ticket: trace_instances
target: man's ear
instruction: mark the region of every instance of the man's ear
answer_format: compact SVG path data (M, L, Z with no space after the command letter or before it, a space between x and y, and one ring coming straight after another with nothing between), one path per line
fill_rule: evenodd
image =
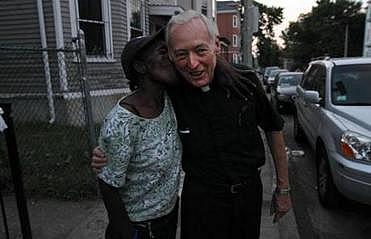
M168 57L170 62L173 63L174 63L174 59L172 55L168 54L170 55Z
M215 53L218 54L221 52L220 38L218 34L215 39L215 44L216 46Z
M134 59L133 65L133 69L134 67L135 71L141 74L145 74L147 72L147 68L145 63L141 61L135 60Z
M174 55L171 51L171 49L172 48L168 47L168 57L170 61L170 62L174 63Z

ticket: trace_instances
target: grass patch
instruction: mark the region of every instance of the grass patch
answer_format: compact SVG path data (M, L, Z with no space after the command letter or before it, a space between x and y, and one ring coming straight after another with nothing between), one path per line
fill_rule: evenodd
M85 129L72 126L52 125L45 123L23 123L16 126L16 134L18 151L22 169L24 186L27 196L42 197L49 197L58 199L73 200L89 199L97 197L97 191L96 187L95 176L90 167L89 151L88 146L88 135ZM11 192L13 188L5 141L3 136L0 142L0 175L1 188Z

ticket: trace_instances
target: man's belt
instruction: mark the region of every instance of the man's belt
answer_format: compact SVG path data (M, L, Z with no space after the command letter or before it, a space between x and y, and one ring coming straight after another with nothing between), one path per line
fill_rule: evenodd
M231 183L216 183L195 177L190 176L186 177L189 181L193 182L197 182L202 184L206 186L212 193L233 194L237 194L248 189L251 185L256 183L259 178L260 174L260 169L255 169L254 173L250 173L251 177L246 178L242 180Z

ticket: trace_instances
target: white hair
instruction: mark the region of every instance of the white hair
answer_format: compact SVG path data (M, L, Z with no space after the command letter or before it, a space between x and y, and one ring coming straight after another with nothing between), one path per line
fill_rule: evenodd
M193 19L197 18L201 20L205 25L208 31L211 40L215 42L217 36L219 36L219 32L216 23L201 13L193 10L187 10L183 12L182 12L177 15L172 16L172 17L169 21L166 27L166 43L168 47L172 47L170 45L170 32L173 26L177 24L184 24L189 22Z

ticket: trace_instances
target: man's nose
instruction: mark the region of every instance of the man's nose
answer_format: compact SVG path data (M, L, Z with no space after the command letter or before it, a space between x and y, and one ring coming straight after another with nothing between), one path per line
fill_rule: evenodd
M189 67L189 68L193 69L198 67L197 66L199 65L199 59L197 55L197 54L191 52L189 55L188 63Z

